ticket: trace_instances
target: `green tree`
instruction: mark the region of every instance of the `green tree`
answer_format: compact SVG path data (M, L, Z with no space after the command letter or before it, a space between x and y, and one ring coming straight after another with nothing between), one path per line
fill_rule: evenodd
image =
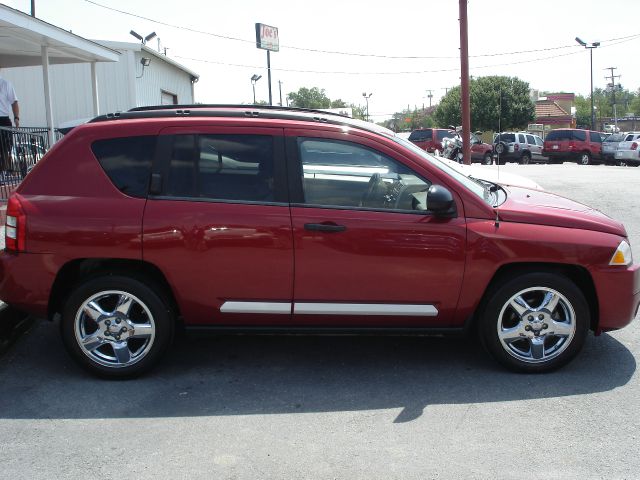
M291 92L286 96L288 97L290 106L299 108L320 109L332 108L332 101L327 96L324 89L320 89L316 87L310 88L302 87L296 92ZM336 107L342 107L347 105L336 105ZM345 103L340 100L335 101Z
M523 128L535 118L535 106L529 95L529 84L515 77L493 76L488 76L470 80L471 130L498 130L498 124L502 130ZM461 89L459 85L449 90L439 104L434 113L434 118L437 124L442 127L461 125Z

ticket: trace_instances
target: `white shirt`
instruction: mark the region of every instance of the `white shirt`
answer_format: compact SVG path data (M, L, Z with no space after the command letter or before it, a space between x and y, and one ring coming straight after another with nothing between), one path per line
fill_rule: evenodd
M0 117L9 117L12 113L12 104L18 100L13 87L11 83L1 77L0 78Z

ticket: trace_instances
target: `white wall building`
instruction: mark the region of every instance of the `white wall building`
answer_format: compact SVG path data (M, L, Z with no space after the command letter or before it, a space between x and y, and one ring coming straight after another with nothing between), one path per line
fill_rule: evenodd
M100 114L125 111L133 107L164 104L194 104L194 85L199 78L197 74L167 57L148 47L139 43L96 41L96 42L120 53L119 61L110 63L97 63L96 68L98 84L98 105ZM80 119L93 117L93 104L91 74L91 67L87 63L50 65L50 79L52 95L53 119L55 127ZM46 126L46 118L42 66L2 68L2 76L13 83L20 103L21 127L39 127ZM142 58L149 59L149 66L142 67Z

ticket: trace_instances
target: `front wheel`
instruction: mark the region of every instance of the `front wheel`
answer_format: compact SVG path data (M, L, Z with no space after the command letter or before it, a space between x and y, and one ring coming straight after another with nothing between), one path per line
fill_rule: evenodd
M530 154L526 153L524 153L521 158L520 163L526 165L527 165L531 162L531 158Z
M549 371L567 364L583 348L590 322L589 309L584 295L573 282L563 275L539 272L524 274L504 282L490 293L480 320L479 331L483 343L495 359L505 366L515 371L536 373Z
M125 378L139 375L155 365L168 346L172 338L174 323L174 315L171 310L158 294L159 289L152 287L151 283L126 276L114 275L104 275L82 283L73 291L66 303L63 311L61 329L63 343L70 354L82 367L99 376L114 378Z

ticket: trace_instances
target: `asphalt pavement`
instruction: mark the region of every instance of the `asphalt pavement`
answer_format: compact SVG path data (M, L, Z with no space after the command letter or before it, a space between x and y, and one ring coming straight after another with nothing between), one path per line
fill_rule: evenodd
M56 324L42 322L33 327L0 360L0 479L96 478L172 479L177 478L260 479L637 479L640 475L640 379L636 371L640 353L640 318L625 329L598 337L590 335L583 351L569 366L548 375L511 374L500 367L472 340L448 338L396 337L221 336L195 339L180 338L160 367L141 379L126 381L100 381L80 371L63 350ZM510 165L486 167L527 175L549 190L585 202L624 222L640 260L640 168L564 165Z

